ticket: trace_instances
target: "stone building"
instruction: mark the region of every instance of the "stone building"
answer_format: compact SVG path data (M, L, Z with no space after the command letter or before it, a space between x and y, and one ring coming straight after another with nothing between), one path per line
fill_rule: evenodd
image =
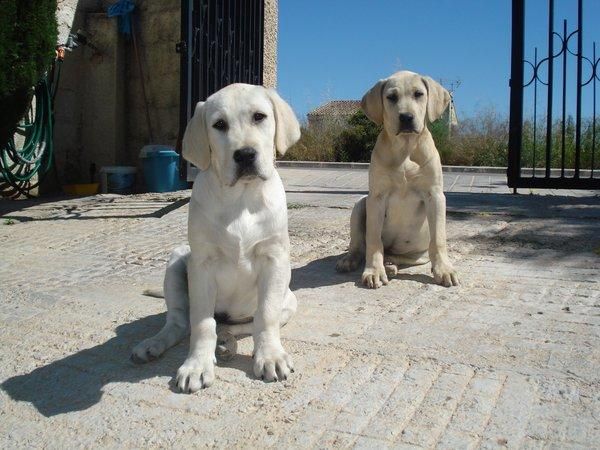
M307 119L309 128L316 129L324 128L328 126L345 126L349 118L361 109L361 100L333 100L319 106L307 114Z
M176 45L180 40L181 7L188 2L184 0L136 0L133 21L148 106L146 111L139 68L131 38L125 38L118 30L118 20L107 16L107 8L117 0L58 0L59 43L64 43L70 33L82 29L93 46L82 46L67 54L62 66L62 73L55 106L55 140L56 162L61 183L88 182L90 166L126 165L137 166L140 149L147 144L163 144L175 146L179 132L180 104L180 56L176 51ZM274 88L276 83L277 0L264 0L264 19L263 84Z

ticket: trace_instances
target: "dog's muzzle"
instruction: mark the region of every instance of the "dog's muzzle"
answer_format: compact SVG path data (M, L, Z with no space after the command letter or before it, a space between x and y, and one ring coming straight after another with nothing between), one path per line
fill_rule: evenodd
M239 149L234 152L233 157L237 167L236 176L237 179L244 178L252 178L260 176L256 167L257 151L253 148L247 147L245 148Z
M398 134L405 133L416 133L417 131L414 124L414 115L410 113L399 113L399 125Z

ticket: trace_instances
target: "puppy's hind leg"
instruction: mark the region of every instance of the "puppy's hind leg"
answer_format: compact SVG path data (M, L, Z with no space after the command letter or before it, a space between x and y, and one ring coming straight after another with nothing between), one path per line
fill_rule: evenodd
M166 270L164 282L164 294L167 307L167 317L165 326L154 336L143 341L134 347L131 356L131 360L136 363L144 363L158 358L166 350L179 342L189 334L189 303L187 273L187 261L190 254L190 246L184 245L175 249L172 254Z
M384 265L386 273L388 278L395 277L398 273L399 269L398 266L409 266L420 265L425 264L429 262L429 258L427 252L420 252L422 253L417 253L405 255L397 255L386 253L384 256Z
M336 270L339 272L350 272L355 270L364 262L366 247L365 235L366 231L366 195L356 203L352 211L350 222L351 230L350 243L348 253L341 257L336 264Z

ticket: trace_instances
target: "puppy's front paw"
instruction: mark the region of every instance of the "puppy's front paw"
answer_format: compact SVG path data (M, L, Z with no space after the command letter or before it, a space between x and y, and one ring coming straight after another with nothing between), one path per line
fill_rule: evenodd
M362 275L362 280L363 284L370 288L375 289L388 284L388 279L385 268L382 264L381 267L366 267Z
M212 355L196 356L191 356L187 358L183 364L178 370L176 378L176 385L181 392L186 393L192 393L198 391L199 389L209 387L214 381L215 376L214 374L215 358L213 353Z
M435 282L442 285L446 287L457 286L459 285L459 281L457 273L449 261L438 261L432 264L432 272Z
M294 371L293 367L292 358L285 351L281 345L262 345L254 352L254 370L255 376L261 378L267 382L283 380L287 379L290 373Z

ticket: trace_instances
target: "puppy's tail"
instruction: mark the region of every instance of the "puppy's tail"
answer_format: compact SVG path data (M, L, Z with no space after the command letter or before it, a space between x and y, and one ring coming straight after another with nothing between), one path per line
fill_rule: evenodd
M160 288L148 288L143 291L143 295L151 297L160 298L164 298L164 289Z

